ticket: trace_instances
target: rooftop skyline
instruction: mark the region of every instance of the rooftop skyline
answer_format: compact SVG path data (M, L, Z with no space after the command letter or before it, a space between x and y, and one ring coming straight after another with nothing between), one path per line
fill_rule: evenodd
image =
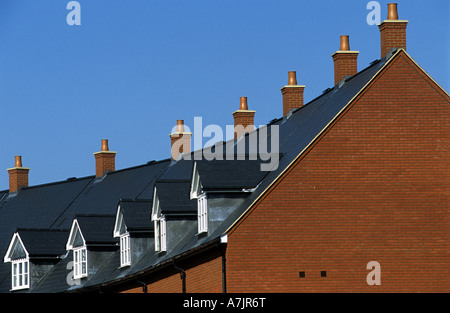
M14 166L14 155L21 155L24 167L30 167L29 186L64 180L68 178L95 175L94 152L100 151L102 139L108 139L110 150L117 151L116 169L140 165L149 161L170 158L170 133L177 119L184 119L187 126L192 127L195 117L202 117L203 125L216 124L224 127L233 124L232 112L239 108L240 96L248 97L249 110L255 110L255 126L262 125L282 116L281 87L287 84L289 71L296 71L298 83L305 86L305 104L320 95L322 91L334 85L332 53L339 49L339 35L350 35L350 49L359 51L358 70L364 69L373 61L380 58L379 27L367 24L368 1L241 1L163 1L81 0L81 25L69 26L66 21L68 1L31 2L22 0L5 0L0 3L0 132L2 136L0 155L0 190L8 189L8 169ZM449 64L450 39L449 26L450 3L446 0L419 1L398 1L399 18L409 21L407 29L407 52L444 90L450 91ZM387 18L387 1L378 1L381 6L381 21Z

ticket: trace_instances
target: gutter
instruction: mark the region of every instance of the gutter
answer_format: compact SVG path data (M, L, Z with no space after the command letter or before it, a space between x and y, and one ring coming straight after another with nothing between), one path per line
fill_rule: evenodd
M216 247L222 243L223 243L220 236L209 241L190 250L184 252L161 262L143 270L128 276L122 278L98 285L86 288L81 288L84 290L78 290L78 292L89 292L87 291L103 288L112 287L123 283L135 281L140 277L150 274L163 268L171 265L175 267L175 261L179 261L185 258L190 257L201 252L211 249ZM178 268L179 270L183 269Z

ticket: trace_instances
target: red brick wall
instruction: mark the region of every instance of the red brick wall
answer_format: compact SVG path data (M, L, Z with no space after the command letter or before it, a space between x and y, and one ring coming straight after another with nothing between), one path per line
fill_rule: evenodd
M100 177L104 175L106 171L115 171L115 155L117 155L113 152L100 152L95 154L96 164L96 177Z
M303 86L286 86L281 89L283 100L283 116L286 116L288 114L290 110L299 108L304 105L303 104L304 100L303 95L305 87Z
M228 234L227 261L227 284L229 292L311 292L315 291L334 292L450 292L449 261L450 257L449 232L449 208L450 180L449 135L450 101L447 95L439 89L401 52L376 80L302 156ZM366 267L371 260L381 264L381 286L369 286L365 279L370 272ZM305 278L299 278L299 271L305 271ZM320 271L327 271L327 277L321 277Z
M333 53L334 69L335 85L339 83L343 79L347 76L354 76L357 72L357 62L358 52L349 53L351 52L338 52L334 54Z
M28 187L29 181L28 183L28 179L29 169L21 168L15 168L9 170L9 191L11 192L15 192L21 187Z
M391 48L402 48L406 50L406 33L407 21L398 22L400 21L385 21L379 25L380 35L381 57L382 59L388 53Z
M176 262L176 266L185 270L186 278L186 292L191 293L222 293L222 257L217 248L194 256L190 259L180 262ZM174 269L171 263L169 266L140 280L147 282L148 293L182 293L182 282L180 272ZM130 285L121 292L128 293L143 293L142 286L137 287Z
M245 110L238 110L233 113L234 120L235 134L235 138L238 138L241 134L245 132L245 130L253 130L254 128L254 119L255 111Z

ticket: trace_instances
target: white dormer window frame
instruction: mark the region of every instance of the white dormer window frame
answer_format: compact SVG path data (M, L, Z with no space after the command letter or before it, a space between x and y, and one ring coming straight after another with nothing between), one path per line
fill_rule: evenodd
M155 186L154 191L153 198L152 209L151 220L154 221L158 219L160 214L160 206L159 199L157 195L157 190Z
M66 245L66 250L73 250L73 278L78 279L83 278L88 276L88 262L86 241L85 240L82 233L77 220L74 218L70 232L68 241ZM81 236L82 244L78 246L74 246L74 243L77 236L77 232Z
M121 210L120 204L117 211L113 235L114 238L119 238L120 254L120 267L125 267L131 265L131 242L130 235L124 222L123 212Z
M155 251L159 252L163 252L167 250L167 238L166 221L164 216L162 216L155 220L154 219L155 227Z
M161 211L159 199L157 195L157 191L156 187L154 188L153 201L151 219L154 223L155 248L155 252L163 252L167 250L167 236L166 221L165 216L161 214Z
M120 237L121 235L121 230L123 223L124 225L123 217L123 213L122 213L120 205L118 205L118 210L117 208L116 216L113 233L113 237L116 238ZM126 226L125 224L125 228L126 230Z
M201 186L199 174L197 168L197 162L195 162L193 168L193 173L191 182L190 195L190 199L197 199L202 192L202 188Z
M30 287L30 273L29 258L24 258L26 259L11 260L12 266L11 277L12 279L12 290L16 290L27 289Z
M87 250L86 246L83 246L79 247L73 248L73 257L74 255L73 264L73 275L74 279L78 279L83 278L88 276L87 265Z
M208 231L208 214L207 197L205 193L202 194L197 197L198 205L197 212L198 214L198 233L204 233Z
M8 248L6 254L4 258L4 262L11 262L11 290L19 290L26 289L30 288L30 267L29 254L24 245L20 237L19 233L15 232ZM19 244L23 248L24 257L17 259L13 259L12 255Z
M121 267L131 266L131 257L130 240L130 236L128 232L124 233L125 234L120 235L120 259Z

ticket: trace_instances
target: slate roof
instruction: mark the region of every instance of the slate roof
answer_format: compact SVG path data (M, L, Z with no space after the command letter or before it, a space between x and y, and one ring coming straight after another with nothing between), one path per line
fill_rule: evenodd
M151 250L147 251L135 266L119 270L119 256L117 251L83 286L68 286L65 279L68 273L66 266L72 259L71 253L54 267L41 281L33 291L38 292L59 292L95 288L112 281L135 279L136 275L156 269L163 264L186 253L214 245L250 206L349 103L387 62L385 57L352 77L327 90L321 95L285 117L274 120L267 125L269 134L272 127L279 127L279 151L281 155L278 168L273 171L261 173L258 163L223 162L199 163L199 170L202 183L208 188L255 188L245 200L213 231L205 236L197 236L197 226L194 222L184 230L185 236L176 246L172 247L164 254L158 254ZM16 227L34 227L51 229L70 228L74 216L82 214L116 214L119 199L151 200L153 196L153 186L157 188L162 210L167 214L176 213L196 212L196 201L188 199L194 161L193 160L166 160L110 173L101 179L90 177L46 185L24 188L15 195L4 198L5 192L0 192L0 251L5 251ZM8 292L10 288L10 264L0 264L0 292ZM130 206L125 208L126 224L139 225L135 218L127 215L135 209ZM103 237L92 223L87 229L92 228L92 238ZM104 228L105 235L112 237L114 221L109 229ZM146 216L151 208L142 208L142 216Z
M121 198L140 199L153 199L153 184L170 163L170 160L163 160L158 162L154 162L109 173L101 179L91 176L47 184L23 188L17 193L9 195L6 191L0 192L0 253L4 256L8 247L13 234L17 228L58 229L65 229L69 230L76 215L102 214L115 215L117 210L117 204ZM62 263L71 261L66 258L59 263L54 269L57 273L59 266L61 276L51 281L54 287L46 286L45 292L63 291L68 286L64 277L69 273ZM0 262L0 292L9 292L11 281L10 276L11 264ZM57 279L62 280L61 289L57 289ZM113 228L108 230L107 235L112 237Z
M154 230L154 223L150 220L152 204L152 200L141 200L125 199L121 199L119 203L123 216L124 221L127 228L127 231L131 232L135 231Z
M26 249L29 254L30 258L49 257L58 257L64 255L66 252L66 244L69 233L68 230L56 230L36 229L18 229L17 231Z
M155 184L157 191L158 197L161 209L161 213L165 215L196 215L197 211L197 200L191 200L189 192L191 181L159 181Z
M261 171L260 168L262 160L228 160L202 160L196 161L197 170L200 177L202 187L204 191L219 190L241 190L256 187L268 173L267 171Z
M86 244L87 245L113 245L118 243L118 239L112 236L112 230L114 227L115 219L115 215L101 215L89 214L87 215L76 215L75 218L77 221Z

